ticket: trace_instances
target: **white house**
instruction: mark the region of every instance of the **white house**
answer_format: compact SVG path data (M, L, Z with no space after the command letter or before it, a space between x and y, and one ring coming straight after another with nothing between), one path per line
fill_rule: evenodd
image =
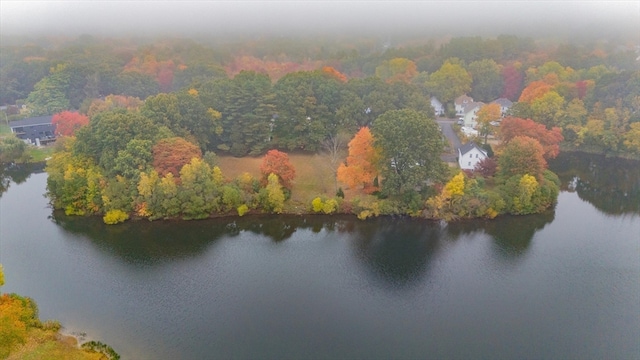
M464 126L466 127L475 128L477 124L477 113L480 109L485 104L481 102L472 102L466 104L463 110Z
M443 116L445 112L444 105L436 98L432 96L430 100L431 102L431 106L433 107L435 115L438 116Z
M472 103L474 99L466 95L462 95L455 99L454 103L455 105L456 115L460 116L464 115L464 108L468 103Z
M513 106L513 102L506 98L499 98L491 102L500 105L501 109L501 115L504 117L509 109Z
M462 170L473 170L478 163L486 158L488 153L473 142L469 142L458 149L458 161L459 165Z

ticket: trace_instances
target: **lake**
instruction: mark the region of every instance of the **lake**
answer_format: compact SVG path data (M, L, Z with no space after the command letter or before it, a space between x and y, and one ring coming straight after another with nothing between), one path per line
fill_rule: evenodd
M110 345L126 359L181 359L234 358L242 359L359 358L373 359L448 358L520 359L525 358L602 359L632 359L640 355L640 163L583 154L563 154L549 164L563 182L557 206L543 214L447 224L429 221L385 218L361 221L353 217L299 216L263 216L183 222L132 222L108 227L98 218L67 217L51 210L45 197L46 173L17 176L0 199L0 260L5 270L6 284L1 291L14 292L36 299L42 319L59 319L67 332L80 332Z

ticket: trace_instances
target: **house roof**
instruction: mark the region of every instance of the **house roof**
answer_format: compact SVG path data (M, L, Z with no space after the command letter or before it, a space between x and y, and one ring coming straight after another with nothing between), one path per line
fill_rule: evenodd
M513 104L513 102L506 98L500 98L495 100L491 103L495 103L498 104L502 107L503 107L507 108L512 106Z
M12 128L27 126L41 125L50 124L52 123L52 115L47 115L49 116L43 116L23 119L15 121L10 122L9 125Z
M465 113L465 114L477 108L479 108L485 104L481 102L472 102L466 104L463 109L463 113Z
M466 95L462 95L455 99L455 105L463 105L466 103L471 103L473 102L473 98L470 97L465 94Z
M430 99L430 100L432 104L434 103L438 103L436 104L442 105L442 104L436 97L432 96Z
M481 152L486 156L487 154L485 150L481 148L474 142L470 142L463 145L458 149L460 154L462 156L466 154L470 151L475 148L479 150Z

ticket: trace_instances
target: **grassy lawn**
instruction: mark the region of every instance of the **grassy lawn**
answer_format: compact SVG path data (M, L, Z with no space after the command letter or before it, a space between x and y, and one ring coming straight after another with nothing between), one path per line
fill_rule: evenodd
M5 123L0 123L0 134L10 134L11 132L10 127Z
M336 190L335 176L331 168L331 164L328 157L320 154L289 154L290 160L296 171L296 177L293 183L292 193L292 197L288 203L290 210L294 212L306 210L310 204L312 199L323 194L328 197L334 197ZM257 178L261 177L260 170L260 166L262 162L262 157L255 158L251 157L238 158L227 156L222 156L218 158L218 163L223 173L227 178L232 179L245 172L247 172Z
M53 146L40 146L42 147L29 146L26 151L29 157L29 162L44 162L46 158L51 156L53 154L54 148Z

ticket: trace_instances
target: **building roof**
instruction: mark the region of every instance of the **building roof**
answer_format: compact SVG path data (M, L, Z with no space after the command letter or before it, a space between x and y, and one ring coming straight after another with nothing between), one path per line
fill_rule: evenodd
M471 103L473 102L473 98L470 97L465 94L466 95L462 95L455 99L455 105L463 105L467 103Z
M464 156L466 154L474 148L478 149L481 152L486 156L487 156L487 154L485 150L481 148L474 142L470 142L463 145L458 149L460 154L460 155Z
M479 108L485 104L481 102L470 102L465 105L463 109L463 113L465 113L465 114L477 108Z
M500 98L495 100L491 103L495 103L498 104L502 107L508 108L512 106L513 104L513 102L506 98Z
M9 125L12 128L28 126L43 125L52 123L52 115L47 115L49 116L43 116L23 119L10 122Z

